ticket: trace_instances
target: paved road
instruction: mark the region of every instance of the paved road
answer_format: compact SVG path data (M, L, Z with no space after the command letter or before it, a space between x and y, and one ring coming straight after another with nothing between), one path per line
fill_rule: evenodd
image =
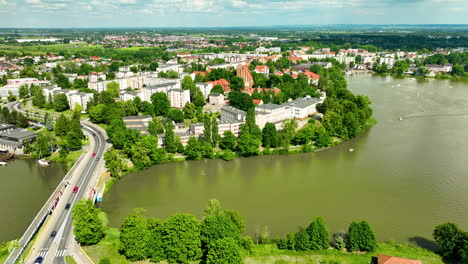
M47 219L36 240L32 251L25 263L34 263L35 258L41 255L44 259L44 263L65 263L64 256L70 255L74 256L78 263L90 263L82 256L81 252L77 252L78 248L72 234L72 229L71 210L65 208L68 203L72 206L82 198L88 198L93 195L93 188L96 184L100 174L104 169L103 155L106 148L105 133L102 129L86 121L81 122L84 132L90 137L90 142L89 151L76 166L71 174L69 179L62 181L57 189L61 188L63 193L52 215ZM23 111L19 108L20 104L10 104L6 107L22 112ZM73 193L73 186L78 186L78 193ZM53 238L51 235L54 230L56 234ZM96 153L95 157L92 153Z

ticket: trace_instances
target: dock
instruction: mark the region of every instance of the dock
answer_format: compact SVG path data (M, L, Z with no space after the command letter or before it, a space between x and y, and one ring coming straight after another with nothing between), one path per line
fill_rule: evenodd
M0 155L0 162L5 162L13 158L14 158L14 154L10 153L6 153L8 154Z

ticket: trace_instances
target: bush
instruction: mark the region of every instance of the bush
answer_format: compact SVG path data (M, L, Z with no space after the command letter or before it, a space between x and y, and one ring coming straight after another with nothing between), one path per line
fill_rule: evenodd
M221 158L226 161L230 161L234 159L235 157L236 156L234 152L228 149L226 149L226 151L225 149L221 155Z

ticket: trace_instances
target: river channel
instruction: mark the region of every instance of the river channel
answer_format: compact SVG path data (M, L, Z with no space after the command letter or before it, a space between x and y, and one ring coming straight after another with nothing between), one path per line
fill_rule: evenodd
M7 241L20 238L49 197L66 174L66 166L62 164L52 163L47 167L40 167L36 160L28 159L18 159L9 161L8 166L0 167L0 210L1 214L0 221L0 242Z
M457 222L463 229L468 227L468 83L454 81L397 79L390 77L366 75L348 76L349 88L353 92L368 95L373 102L374 114L379 123L368 131L354 139L322 152L283 156L279 155L237 159L233 161L211 160L183 162L160 165L131 174L116 182L101 204L102 209L107 212L112 226L119 226L125 217L136 208L146 208L147 215L163 218L178 212L188 212L200 217L209 198L217 198L225 208L237 209L247 222L247 233L253 235L257 226L268 226L273 237L297 230L298 226L306 226L313 217L323 216L332 232L346 231L351 221L365 219L371 224L380 240L413 241L432 238L431 234L435 225L448 221ZM356 151L349 152L350 147ZM23 206L29 206L29 201Z

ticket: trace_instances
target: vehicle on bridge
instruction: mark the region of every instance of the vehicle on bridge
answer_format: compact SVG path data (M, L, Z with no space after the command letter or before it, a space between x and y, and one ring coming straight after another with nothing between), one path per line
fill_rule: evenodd
M43 261L43 257L39 256L40 257L37 257L34 263L35 264L41 264Z
M73 193L77 193L78 191L78 186L75 186L73 189Z

